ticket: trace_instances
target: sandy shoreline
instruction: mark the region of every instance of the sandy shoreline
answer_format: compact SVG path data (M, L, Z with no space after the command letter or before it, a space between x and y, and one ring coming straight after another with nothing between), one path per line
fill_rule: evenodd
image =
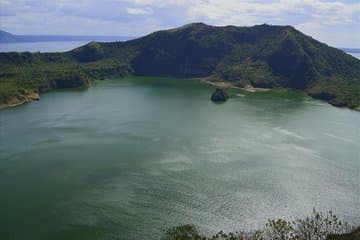
M244 87L235 86L235 85L229 82L220 81L216 82L211 81L204 79L199 79L201 82L215 86L221 88L227 88L240 89L249 92L265 92L273 90L269 88L256 88L249 84Z
M27 94L14 97L7 101L7 103L0 104L0 110L8 108L16 107L33 101L37 101L40 100L40 97L38 93L34 91L30 92L27 93Z
M23 104L27 103L26 101L22 101L20 102L9 104L1 104L0 106L0 110L3 109L10 108L22 105Z

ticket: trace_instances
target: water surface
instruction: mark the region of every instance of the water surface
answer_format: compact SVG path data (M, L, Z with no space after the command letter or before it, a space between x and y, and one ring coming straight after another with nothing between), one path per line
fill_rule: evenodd
M14 52L12 51L22 52L26 51L31 52L62 52L69 51L73 49L84 45L88 43L90 41L51 41L47 42L30 42L22 43L24 42L14 43L0 43L0 52Z
M0 239L158 239L164 228L190 222L208 234L220 230L231 231L242 229L251 229L263 226L267 218L282 218L290 219L310 214L313 208L324 211L331 210L353 224L360 224L359 185L360 113L351 110L332 107L326 103L298 94L282 92L249 94L232 91L234 97L223 104L214 104L209 99L213 88L195 81L163 78L132 78L98 81L87 91L60 91L44 94L40 101L0 112Z

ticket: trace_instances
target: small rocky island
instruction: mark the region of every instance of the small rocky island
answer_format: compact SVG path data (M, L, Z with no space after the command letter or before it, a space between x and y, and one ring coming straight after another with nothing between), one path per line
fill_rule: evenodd
M218 88L217 87L213 93L212 93L211 97L211 101L216 102L223 102L227 100L228 98L228 96L226 92L225 91L225 90Z

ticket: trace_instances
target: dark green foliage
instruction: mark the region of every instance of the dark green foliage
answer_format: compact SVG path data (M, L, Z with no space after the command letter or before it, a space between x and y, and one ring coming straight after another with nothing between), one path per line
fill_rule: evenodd
M104 57L104 53L102 48L100 44L96 42L90 42L90 43L84 46L74 49L71 53L72 55L77 61L82 62L91 62L99 60L103 58Z
M339 234L329 235L327 239L328 240L360 240L360 227L358 227L358 228L351 232L346 234Z
M4 99L18 93L20 89L31 89L35 90L47 85L49 90L53 87L77 87L81 82L86 83L83 79L102 79L112 77L122 77L130 74L152 76L193 77L209 77L213 79L231 82L238 86L244 86L249 84L255 87L265 87L269 88L280 87L304 91L315 97L323 99L337 106L345 106L358 109L360 105L359 98L360 76L360 61L340 50L328 46L319 42L289 26L276 26L262 25L251 27L214 27L200 23L196 23L169 30L156 32L141 38L125 42L100 43L93 42L69 52L61 53L0 53L0 98ZM66 81L59 80L65 71ZM78 77L71 78L67 75L74 74ZM72 85L70 81L77 82Z
M196 229L193 225L182 225L184 226L174 227L167 230L166 231L162 239L163 240L197 240L206 239L203 237L201 237Z
M110 59L105 59L100 61L92 62L87 63L82 65L82 69L93 79L101 79L113 77L124 77L132 73L132 69L130 65L130 64L118 60L114 58L108 58Z
M336 79L329 79L326 81L320 81L315 85L306 90L311 97L322 99L327 101L333 105L343 107L347 107L359 110L360 102L360 85L358 81L350 79L344 83L343 81L339 81Z
M243 86L250 84L257 87L268 88L278 87L282 85L278 82L278 78L272 74L266 62L260 61L253 62L248 60L243 62L236 65L234 64L230 65L222 63L218 65L214 75L218 79L234 83L238 86Z
M314 210L312 215L304 219L298 219L293 222L294 228L293 232L297 239L317 240L324 240L331 234L341 234L345 233L350 232L351 228L348 224L343 222L339 220L337 216L332 213L331 211L325 214L317 212Z
M291 223L281 219L277 219L279 220L268 220L264 233L264 236L268 237L269 239L280 240L288 240L295 239L295 236L294 229Z

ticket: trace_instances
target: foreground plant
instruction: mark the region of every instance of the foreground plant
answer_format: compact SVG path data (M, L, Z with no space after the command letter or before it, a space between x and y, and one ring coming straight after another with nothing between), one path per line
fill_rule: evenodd
M269 219L265 227L262 229L251 232L243 232L225 233L221 231L213 236L209 237L201 235L193 225L186 225L169 229L164 234L163 240L360 240L360 227L355 229L345 222L343 222L335 215L330 211L327 213L321 213L314 210L313 211L312 215L303 219L299 218L293 221L289 222L282 219L274 220Z

